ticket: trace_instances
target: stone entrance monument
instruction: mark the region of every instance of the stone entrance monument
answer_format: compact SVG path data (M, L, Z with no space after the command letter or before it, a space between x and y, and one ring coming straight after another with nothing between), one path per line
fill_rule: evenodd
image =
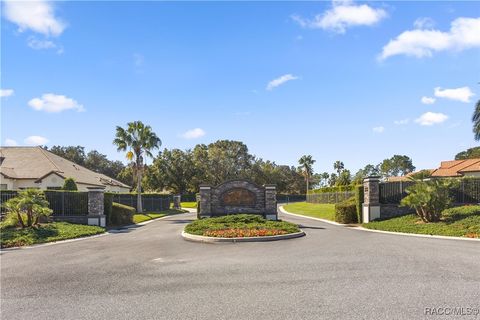
M199 215L201 218L243 213L258 214L269 220L277 220L277 212L276 189L276 185L266 185L262 187L246 180L232 180L223 183L215 187L205 184L200 185L199 200L200 204L199 209Z

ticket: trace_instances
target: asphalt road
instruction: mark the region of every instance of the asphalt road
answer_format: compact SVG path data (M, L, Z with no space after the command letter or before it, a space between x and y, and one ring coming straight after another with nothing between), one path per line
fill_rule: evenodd
M300 224L308 236L302 238L273 242L226 244L205 244L189 242L182 239L180 233L185 224L194 218L194 214L182 214L118 233L95 238L28 249L2 252L1 257L1 319L278 319L480 319L480 315L452 317L425 315L425 308L453 307L480 308L480 243L474 242L409 237L366 232L327 224L308 219L286 216L281 218Z

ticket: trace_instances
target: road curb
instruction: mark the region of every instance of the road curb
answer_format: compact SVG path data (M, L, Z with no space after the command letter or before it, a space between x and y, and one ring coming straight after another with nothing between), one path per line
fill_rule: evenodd
M249 242L262 242L284 240L297 238L305 236L305 233L302 231L295 233L280 235L260 237L244 237L230 238L210 237L197 235L193 235L182 231L182 236L185 240L190 241L196 242L211 243L226 243Z
M281 206L278 208L281 213L282 213L299 217L315 220L330 224L338 226L350 226L347 224L343 224L328 220L320 218L318 218L302 215L291 213L287 211L282 207L284 206Z
M102 233L89 236L75 238L57 241L37 244L32 245L28 246L21 246L5 248L0 248L0 253L4 252L20 250L31 249L53 245L79 241L101 237L114 234L118 234L118 231L129 229L137 226L141 226L160 220L170 217L174 216L189 213L193 213L187 210L187 212L175 214L153 219L136 224L124 226L118 228L110 229Z
M437 239L456 240L471 241L475 241L479 242L480 238L471 238L463 237L447 236L435 235L421 234L411 233L397 232L381 230L371 229L366 228L362 227L353 227L350 229L369 232L397 235L415 237L428 238Z

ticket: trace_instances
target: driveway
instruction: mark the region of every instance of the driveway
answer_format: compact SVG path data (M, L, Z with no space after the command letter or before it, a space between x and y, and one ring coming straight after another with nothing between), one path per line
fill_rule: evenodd
M203 244L184 241L180 235L182 229L195 215L189 213L169 217L146 225L105 236L79 241L1 253L1 319L254 319L449 319L453 317L425 315L425 308L453 307L480 308L480 244L475 242L409 237L365 232L327 224L309 219L286 216L282 218L302 225L307 237L275 242L227 244ZM458 317L458 319L480 319L479 315Z

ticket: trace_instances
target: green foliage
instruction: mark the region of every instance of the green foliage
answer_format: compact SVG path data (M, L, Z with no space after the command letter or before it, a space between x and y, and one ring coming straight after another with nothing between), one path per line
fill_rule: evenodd
M432 175L432 171L430 170L425 169L414 173L409 176L410 180L422 180L429 179Z
M345 169L341 171L336 182L335 182L337 186L347 186L351 184L352 180L351 174L349 170Z
M425 222L435 222L440 220L442 215L442 211L448 207L452 200L449 189L454 185L454 181L447 179L433 179L435 180L422 181L418 181L413 185L407 188L406 191L408 195L401 200L401 205L410 207L414 209L419 217Z
M142 177L144 169L144 156L153 157L152 151L159 148L161 145L161 141L153 131L151 127L142 123L141 121L136 121L127 123L127 128L125 129L119 126L116 127L116 135L113 144L117 146L117 151L127 151L126 156L131 163L134 175L136 178L136 190L138 194L137 209L138 212L143 212L141 197L142 187Z
M66 222L55 222L51 223L43 224L35 228L28 228L22 229L10 228L2 229L2 236L0 240L0 244L2 248L20 246L31 245L35 244L69 239L93 235L105 232L105 229L97 226L92 226L68 223Z
M43 191L36 189L25 189L27 190L20 191L17 196L8 200L3 205L7 212L7 219L10 223L17 222L19 226L23 228L35 226L38 224L41 217L47 217L52 214L52 210L49 207L49 203L46 199Z
M283 221L272 221L264 219L262 216L253 214L237 214L231 215L196 220L185 227L185 232L197 235L202 235L207 231L221 230L234 228L235 229L256 229L279 230L285 231L288 233L292 233L299 232L299 229L297 225Z
M320 203L322 204L317 204L302 202L296 202L284 206L284 209L288 212L296 214L308 216L323 219L334 221L335 217L335 204L328 204Z
M110 219L110 225L124 225L133 224L133 217L135 213L135 208L114 202L112 204L112 209Z
M309 194L326 193L332 193L349 191L353 191L355 187L356 186L350 185L341 185L343 186L325 187L318 189L309 191Z
M405 155L395 155L389 159L385 159L380 165L381 174L385 177L396 176L402 175L402 176L414 171L415 167L412 162L412 159Z
M376 221L368 223L364 223L363 226L370 229L409 233L436 235L480 238L480 206L465 206L461 207L451 208L443 211L443 217L442 221L431 223L422 223L416 215L412 214L381 221Z
M305 179L306 183L306 188L308 194L310 179L313 174L313 164L316 162L311 155L303 155L299 160L299 169L302 173Z
M480 158L480 147L473 147L459 153L455 155L455 160L463 160L467 159Z
M478 100L475 106L474 112L472 116L473 127L474 137L476 141L480 141L480 100Z
M69 191L76 191L78 190L77 185L74 179L72 178L66 178L63 185L62 190Z
M343 202L335 204L335 221L339 223L343 223L345 224L352 223L356 223L357 221L357 211L355 197L353 197Z
M364 197L364 186L362 185L357 185L355 188L355 198L356 206L357 218L357 222L360 223L362 222L362 216Z

